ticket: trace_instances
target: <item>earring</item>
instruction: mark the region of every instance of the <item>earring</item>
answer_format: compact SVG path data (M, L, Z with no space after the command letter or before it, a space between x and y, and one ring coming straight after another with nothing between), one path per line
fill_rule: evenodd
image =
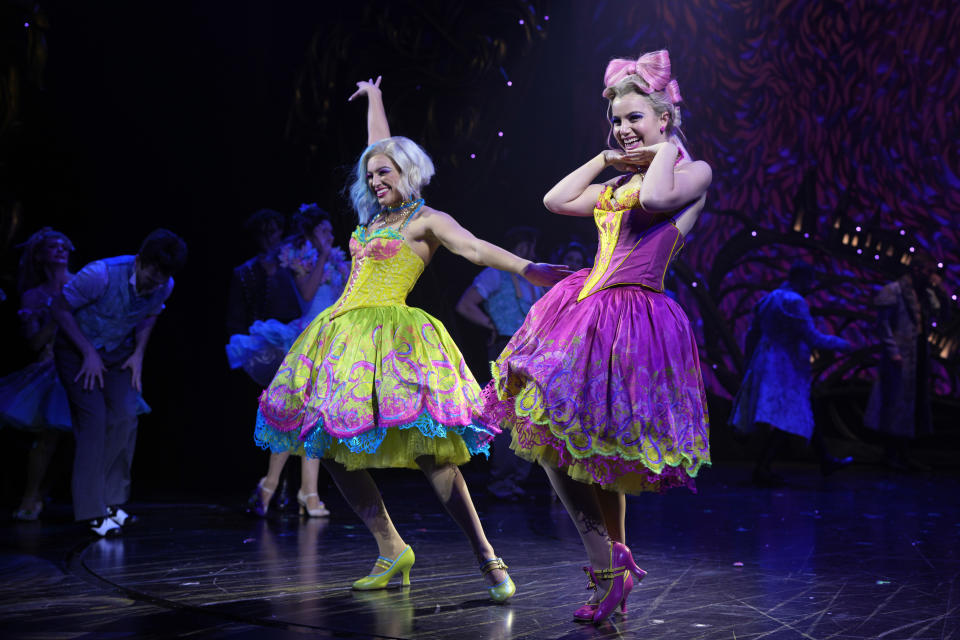
M661 127L660 129L660 133L663 134L664 134L665 130L665 127Z

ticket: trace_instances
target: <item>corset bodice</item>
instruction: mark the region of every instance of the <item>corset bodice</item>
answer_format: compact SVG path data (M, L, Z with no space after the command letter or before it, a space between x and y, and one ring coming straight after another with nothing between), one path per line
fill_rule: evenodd
M400 232L390 228L369 232L364 226L359 226L352 235L349 244L352 261L350 273L342 294L333 306L332 316L337 316L356 308L397 305L405 305L407 296L424 270L424 261L408 246Z
M670 263L683 246L683 236L670 218L661 213L649 213L639 205L639 189L623 195L619 200L613 197L616 185L608 185L594 208L594 220L599 232L599 244L593 267L578 297L579 301L600 290L619 285L639 285L659 292L663 292L665 275Z

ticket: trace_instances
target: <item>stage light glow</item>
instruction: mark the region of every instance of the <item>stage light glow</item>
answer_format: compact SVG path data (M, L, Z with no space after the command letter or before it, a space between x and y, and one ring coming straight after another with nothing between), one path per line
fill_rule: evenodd
M856 232L860 232L861 230L861 226L856 226L855 228Z
M512 81L509 81L508 79L507 83L506 83L508 87L512 86L513 85Z
M750 232L752 237L756 237L757 236L757 232L758 231L754 230Z
M944 266L945 265L941 262L938 262L937 264L938 268L942 269Z
M498 131L498 137L503 137L504 135L503 131Z
M471 153L470 156L471 159L475 159L476 158L476 154L475 153Z
M518 23L520 24L518 25L524 25L525 21L523 19L519 19Z

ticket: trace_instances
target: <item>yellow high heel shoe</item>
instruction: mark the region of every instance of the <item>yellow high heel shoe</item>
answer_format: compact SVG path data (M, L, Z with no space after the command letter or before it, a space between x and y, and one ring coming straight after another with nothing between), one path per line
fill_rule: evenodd
M516 592L516 586L508 574L506 578L498 584L488 588L491 600L498 603L502 603L508 601ZM504 570L505 574L508 567L499 556L483 563L480 568L481 572L484 576L494 570Z
M394 561L381 555L374 565L385 570L379 573L366 576L354 582L352 588L356 590L373 590L386 588L391 578L398 572L402 572L402 586L410 586L409 576L410 570L415 561L415 556L411 547L407 545Z

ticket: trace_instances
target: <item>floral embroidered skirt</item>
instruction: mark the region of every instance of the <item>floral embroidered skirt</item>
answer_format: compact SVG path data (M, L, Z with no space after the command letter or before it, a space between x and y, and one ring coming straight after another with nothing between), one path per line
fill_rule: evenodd
M273 381L260 397L255 433L257 445L275 452L302 450L309 457L334 459L351 470L363 468L418 468L414 460L421 455L434 456L438 463L462 464L478 453L487 454L491 440L500 430L481 421L480 389L444 325L420 309L401 305L355 308L335 317L327 310L312 321L291 347Z
M596 292L578 303L577 298L589 271L583 270L561 281L532 307L525 321L492 366L493 379L483 391L485 420L512 430L512 449L522 458L559 467L576 480L631 494L685 486L695 491L694 479L702 464L710 464L708 416L695 339L688 319L680 306L668 296L639 286L618 286Z

